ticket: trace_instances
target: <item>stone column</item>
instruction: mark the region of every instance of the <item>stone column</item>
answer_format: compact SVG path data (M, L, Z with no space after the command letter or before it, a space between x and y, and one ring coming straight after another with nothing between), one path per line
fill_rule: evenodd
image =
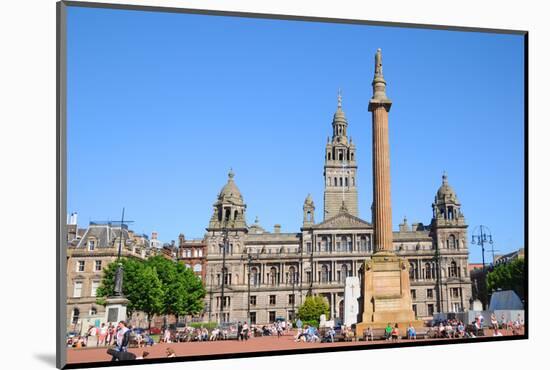
M382 71L382 60L381 51L379 48L375 57L375 77L373 81L373 96L369 103L369 110L372 114L373 136L373 210L374 236L374 252L390 252L393 250L392 245L392 211L391 207L389 137L388 126L388 113L392 103L387 97L385 92L386 84Z
M374 238L374 242L375 252L388 251L392 251L392 215L391 204L390 181L389 148L388 123L388 112L384 106L378 105L373 112L373 194L374 204L373 219L375 227Z

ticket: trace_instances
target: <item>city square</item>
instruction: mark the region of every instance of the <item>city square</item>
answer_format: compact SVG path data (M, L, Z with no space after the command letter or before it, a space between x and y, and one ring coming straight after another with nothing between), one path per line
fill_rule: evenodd
M90 220L87 227L79 227L79 212L71 211L66 224L67 282L67 362L71 364L133 359L148 351L147 359L278 351L350 347L389 346L464 341L502 337L522 339L525 335L524 248L507 246L505 253L495 253L492 229L496 215L487 219L474 215L479 224L468 224L470 204L462 203L462 188L453 186L455 181L468 188L468 194L491 185L470 186L457 172L463 160L441 154L436 146L434 157L456 171L432 173L417 165L418 178L393 177L394 152L393 135L399 136L402 126L392 124L392 114L402 101L393 98L387 86L399 86L400 81L387 80L382 48L371 49L368 59L359 63L364 73L371 76L366 105L370 121L348 123L344 93L338 89L330 124L311 126L308 131L330 135L297 158L307 162L310 155L324 165L314 168L298 166L303 178L318 177L315 183L322 184L322 201L317 190L300 188L302 203L298 205L300 223L290 232L276 222L271 230L261 224L259 216L251 217L250 209L258 210L241 184L254 196L266 218L272 219L271 211L281 195L254 186L254 176L238 176L251 170L245 159L238 168L228 167L225 184L214 184L220 192L208 195L212 201L207 219L186 211L166 222L181 222L181 227L196 223L204 236L190 239L181 232L169 243L161 241L157 230L149 234L134 232L129 225L140 220L129 220L123 204L120 220ZM417 199L408 192L412 183L430 177L438 177L438 185L429 191L433 200L418 208L431 215L429 220L409 222L407 215L395 226L395 200ZM185 203L206 194L206 189L187 190L185 180L178 196ZM275 189L288 179L285 171L270 179ZM420 163L421 158L410 152L405 156L413 163ZM368 213L360 194L371 200ZM152 186L147 193L160 196L159 190ZM471 261L472 254L481 257L481 263ZM451 140L445 140L445 148L456 146ZM269 169L278 160L261 164ZM493 259L486 263L485 254L491 252ZM349 132L354 130L359 140L354 141ZM75 200L70 205L75 209L82 207ZM236 161L224 150L221 155ZM364 160L368 151L371 167Z

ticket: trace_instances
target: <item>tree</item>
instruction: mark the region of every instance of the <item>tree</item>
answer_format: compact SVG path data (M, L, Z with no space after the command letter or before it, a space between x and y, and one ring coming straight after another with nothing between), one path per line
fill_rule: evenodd
M310 321L319 322L320 316L324 313L328 318L329 312L329 306L328 302L325 297L319 296L307 296L303 304L298 308L298 317L303 321Z
M487 274L487 287L489 291L495 291L499 289L504 290L514 290L523 301L524 297L524 283L525 279L524 270L524 261L521 257L505 264L499 265Z
M163 285L165 293L163 311L162 313L175 315L177 319L181 316L199 313L203 308L203 299L206 293L200 279L196 277L192 270L179 263L174 262L161 256L157 256L149 259L146 264L155 267L158 275Z
M181 313L185 315L190 315L200 313L204 308L204 299L206 292L202 283L201 279L198 278L191 269L186 267L182 264L178 264L177 267L178 275L179 291L185 290L185 293L180 296L181 308Z
M133 302L136 308L146 313L147 314L149 329L151 325L151 321L154 314L162 313L165 294L162 283L161 282L154 267L144 265L140 273L140 278L135 287L141 292L135 296L136 301Z
M124 258L120 260L124 270L122 291L125 298L128 299L127 312L129 317L135 311L142 311L147 314L150 327L152 315L162 312L164 293L163 287L154 268L146 265L141 261L134 259L126 259ZM111 263L104 269L104 273L102 281L96 292L97 296L97 304L106 305L106 298L113 295L114 287L115 273L119 262L116 261Z
M194 275L193 271L181 264L157 255L145 261L133 259L120 259L124 270L123 285L123 294L129 301L127 308L129 317L135 311L145 311L150 327L153 314L172 314L176 317L199 313L203 310L203 299L206 293L200 279ZM118 262L112 262L104 270L104 275L100 286L97 290L97 304L106 305L106 297L113 295L115 274Z
M143 264L140 260L122 258L120 261L124 270L123 277L123 287L122 285L123 294L129 301L127 307L127 311L129 316L135 311L140 309L137 304L140 300L140 296L143 292L138 284L141 278L143 268ZM97 297L97 304L106 305L106 297L112 296L114 292L114 287L115 273L119 262L114 261L104 268L102 281L96 292Z

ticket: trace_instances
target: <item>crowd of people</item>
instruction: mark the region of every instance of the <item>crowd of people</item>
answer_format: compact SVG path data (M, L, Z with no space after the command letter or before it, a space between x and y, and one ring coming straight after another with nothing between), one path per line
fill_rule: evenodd
M311 343L336 341L337 333L333 327L318 328L310 323L304 325L299 318L295 323L295 332L291 322L279 321L265 325L250 325L246 322L239 323L209 329L203 326L199 327L188 326L175 329L165 328L159 338L158 343L172 343L198 341L214 341L232 339L247 341L254 336L275 336L279 337L292 333L295 342L307 342ZM130 345L140 348L154 345L155 341L148 330L133 328L122 321L118 323L103 323L98 326L90 326L84 335L72 335L67 338L67 347L78 348L96 346L109 346L108 352L114 360L129 359L144 359L150 354L145 350L139 357L127 351ZM482 314L478 314L473 322L468 325L457 319L450 319L441 321L422 334L430 338L475 338L481 335L485 335L484 329L493 329L493 336L503 336L503 329L514 335L520 334L523 327L523 321L518 313L516 320L506 320L504 314L500 317L500 321L494 313L490 316L490 321L487 325ZM405 337L410 340L418 339L416 330L411 323L402 333L398 324L388 323L383 332L383 338L389 341L398 341ZM343 326L339 329L338 338L345 341L357 339L355 331L351 328ZM364 341L373 341L375 337L373 330L369 327L361 334ZM166 350L166 357L175 357L175 350L169 346ZM382 336L381 331L378 331L377 339Z

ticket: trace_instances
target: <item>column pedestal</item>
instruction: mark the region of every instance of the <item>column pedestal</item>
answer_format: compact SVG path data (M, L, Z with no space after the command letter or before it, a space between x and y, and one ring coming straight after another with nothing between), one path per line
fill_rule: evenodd
M110 323L117 323L121 321L127 321L127 307L129 300L122 296L118 297L109 297L106 299L105 318L105 322Z
M416 328L424 327L424 323L420 320L416 320L412 305L410 293L409 270L407 261L391 252L382 251L373 255L372 259L365 262L365 270L363 276L363 293L362 302L363 310L361 322L356 325L356 334L361 336L366 328L377 329L385 328L389 323L392 327L397 323L401 335L406 335L406 328L411 324Z

